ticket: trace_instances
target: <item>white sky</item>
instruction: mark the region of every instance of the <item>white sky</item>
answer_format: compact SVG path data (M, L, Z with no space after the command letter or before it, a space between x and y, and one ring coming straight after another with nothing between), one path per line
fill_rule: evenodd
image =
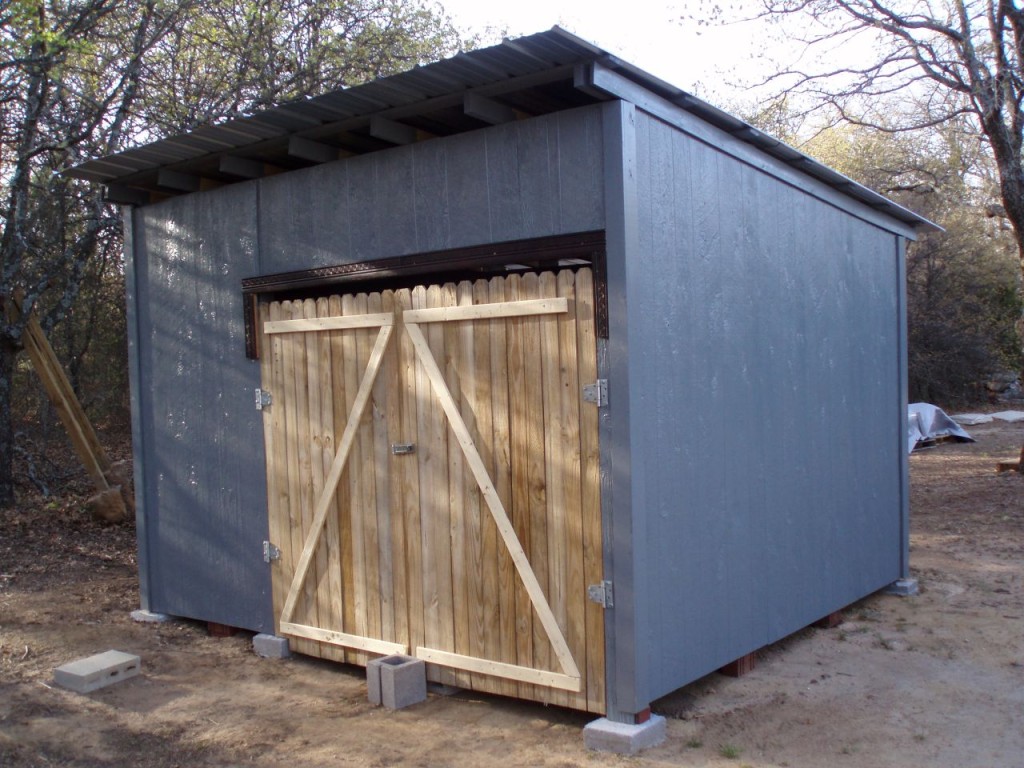
M699 12L699 0L630 0L615 3L596 0L506 0L500 3L483 0L439 0L462 32L483 33L486 45L498 41L498 35L486 35L489 28L513 37L547 30L556 24L681 88L726 108L744 100L744 92L726 81L755 82L769 67L758 57L767 46L768 36L774 33L764 24L745 22L725 28L718 26L698 26L690 15Z

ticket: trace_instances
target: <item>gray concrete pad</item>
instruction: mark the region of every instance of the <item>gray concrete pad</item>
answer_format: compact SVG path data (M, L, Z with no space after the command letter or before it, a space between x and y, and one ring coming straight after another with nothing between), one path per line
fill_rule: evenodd
M1011 423L1015 423L1024 421L1024 411L1014 410L1009 410L991 414L992 418Z
M660 744L666 739L667 727L664 717L652 714L647 722L640 724L631 724L616 722L603 718L593 721L585 726L583 731L585 747L591 750L631 755Z
M964 413L949 416L956 422L963 426L974 426L989 423L993 421L992 415L977 413Z
M98 654L63 665L54 670L54 682L62 687L81 693L88 693L138 675L141 670L141 661L139 656L113 650Z

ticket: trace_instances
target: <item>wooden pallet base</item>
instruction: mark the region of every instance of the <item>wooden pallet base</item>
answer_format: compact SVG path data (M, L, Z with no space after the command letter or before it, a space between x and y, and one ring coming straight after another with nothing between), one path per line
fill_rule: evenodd
M837 611L829 614L813 624L814 628L827 629L831 629L837 627L843 623L843 618L842 613Z
M718 669L718 673L731 677L741 677L753 671L756 666L756 653L749 653Z
M221 638L232 637L240 631L238 628L213 622L207 622L208 632L211 637Z

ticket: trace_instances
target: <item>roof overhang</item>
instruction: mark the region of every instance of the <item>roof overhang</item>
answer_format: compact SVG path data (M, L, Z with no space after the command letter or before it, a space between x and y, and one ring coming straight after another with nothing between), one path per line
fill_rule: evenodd
M874 209L920 231L940 229L937 225L838 173L767 134L557 26L549 31L510 40L368 83L288 103L253 114L83 163L66 172L71 176L106 185L109 201L136 205L389 148L614 99L628 100L637 87Z

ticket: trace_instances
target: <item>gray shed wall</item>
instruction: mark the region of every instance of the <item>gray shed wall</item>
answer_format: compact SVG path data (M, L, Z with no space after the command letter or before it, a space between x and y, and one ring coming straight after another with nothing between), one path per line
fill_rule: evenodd
M600 108L586 107L367 155L268 178L260 182L260 272L267 273L359 262L474 245L602 229L604 225Z
M135 326L132 330L133 410L136 467L139 474L140 570L144 586L143 603L155 611L259 630L271 627L268 570L262 559L262 542L267 536L265 481L262 426L253 405L253 389L259 386L258 363L245 359L241 280L257 271L255 185L239 185L213 193L184 196L136 211L133 218L133 298Z
M131 239L133 414L140 495L140 560L145 606L157 611L257 630L272 628L269 570L262 560L262 541L268 537L262 421L253 404L253 388L260 386L258 364L245 359L240 281L245 277L408 255L426 251L602 229L604 217L601 107L588 107L384 151L171 200L135 210Z
M634 638L640 665L635 696L641 705L845 606L899 578L903 562L903 497L906 485L902 423L900 243L897 236L847 214L644 113L636 111L636 257L625 263L628 313L629 403L633 516L645 521L634 541L636 614L645 617Z

